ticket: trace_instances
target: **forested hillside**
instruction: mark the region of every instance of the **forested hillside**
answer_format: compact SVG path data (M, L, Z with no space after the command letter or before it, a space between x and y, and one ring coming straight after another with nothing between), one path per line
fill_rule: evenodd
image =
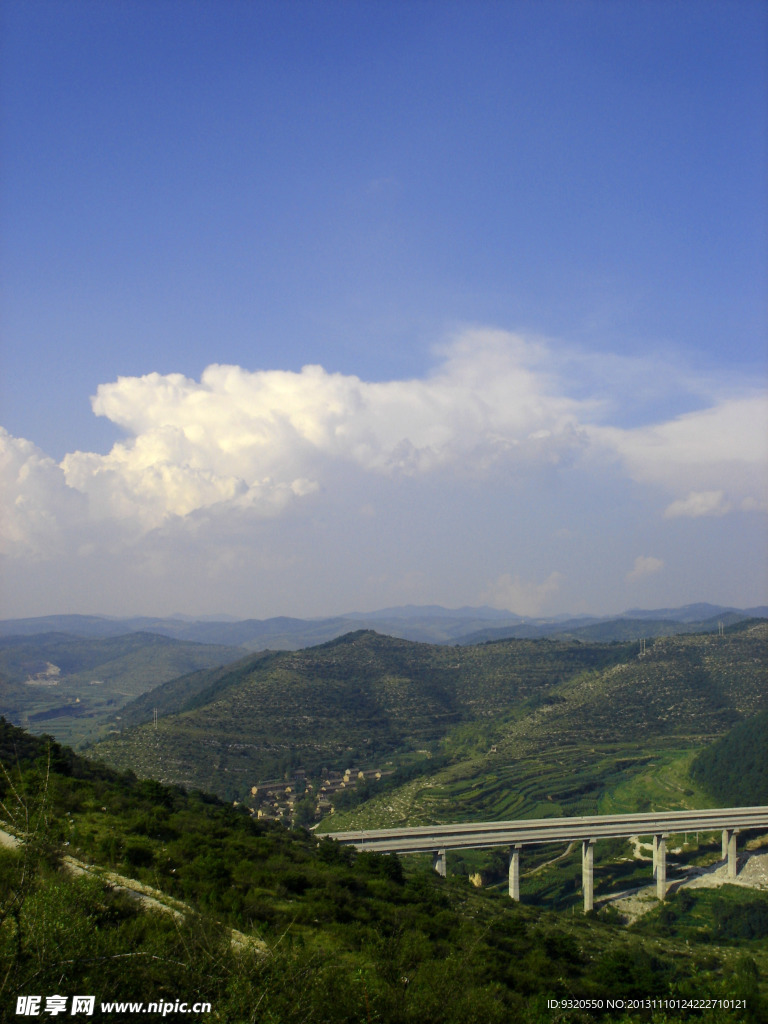
M737 725L719 740L701 752L692 764L692 777L711 792L724 805L737 806L768 805L768 710L751 717Z
M439 743L453 728L467 722L493 721L526 700L539 698L576 674L613 665L632 655L635 646L564 643L546 640L509 642L464 648L420 644L362 631L301 652L261 655L211 676L211 687L201 690L198 676L195 695L173 715L98 745L98 756L117 766L129 767L144 775L187 784L208 785L223 796L240 797L255 783L301 766L310 775L354 765L382 763L397 755Z
M650 914L637 934L608 918L558 914L475 889L466 878L442 879L419 865L339 847L333 841L262 821L204 794L139 780L91 762L57 745L25 734L0 720L2 828L21 843L17 850L0 849L0 1018L13 1020L18 993L88 993L100 1000L159 1000L169 1003L164 1020L339 1024L374 1020L393 1024L537 1024L553 1020L547 999L603 1000L588 1015L577 1009L557 1015L563 1024L600 1020L650 1021L648 1008L628 1015L606 1011L606 998L742 998L747 1009L708 1012L710 1024L764 1020L764 983L768 970L763 930L744 937L733 933L732 898L671 904L670 912ZM175 1000L210 1002L210 1011L191 1015L173 1012ZM130 898L125 886L152 886L152 900ZM754 896L750 920L759 921L760 897ZM134 1019L98 1013L94 1020Z
M323 821L321 828L331 830L466 819L484 820L703 806L717 801L706 789L696 791L688 772L692 756L739 720L767 707L768 623L734 627L722 636L686 636L658 639L643 652L622 648L622 660L609 668L580 673L487 723L480 720L449 733L440 748L453 754L450 764L342 814Z
M736 721L768 706L765 672L768 623L733 626L722 635L690 635L658 639L643 650L636 644L510 640L468 647L437 647L360 632L306 651L265 655L211 675L209 687L199 675L187 694L180 682L167 689L172 699L163 704L163 689L155 692L156 705L174 713L98 745L98 756L149 777L212 788L223 796L242 800L265 779L291 779L296 770L320 789L331 772L381 769L382 778L365 786L365 797L382 790L381 798L368 803L364 824L451 820L457 816L486 817L581 813L596 809L606 792L624 784L655 759L692 752L726 732ZM405 776L418 777L393 798L392 785Z

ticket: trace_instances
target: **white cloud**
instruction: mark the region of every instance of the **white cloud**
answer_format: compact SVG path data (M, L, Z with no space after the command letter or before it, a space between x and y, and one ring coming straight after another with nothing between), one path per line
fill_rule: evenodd
M552 572L541 584L523 579L517 574L504 573L498 577L485 593L483 600L494 607L511 611L517 614L531 616L537 615L546 607L547 603L559 590L564 577L560 572Z
M169 518L223 503L245 505L266 515L279 511L292 498L312 493L323 481L325 464L337 460L367 472L414 475L437 472L483 473L500 463L560 463L586 442L578 427L580 404L559 394L536 364L542 353L522 339L499 332L477 330L465 333L444 351L441 365L428 379L367 383L354 376L328 372L319 366L306 366L299 372L246 370L233 366L211 365L197 382L177 374L125 378L100 386L92 407L132 435L105 455L83 452L69 453L61 463L68 485L89 495L95 515L136 518L149 529Z
M81 522L85 507L83 496L67 486L62 469L30 441L13 437L0 427L0 492L3 496L0 523L0 552L14 556L38 558L45 557L57 550L63 531L71 529Z
M750 496L741 500L739 507L743 512L768 512L768 500L761 500L751 496Z
M107 453L74 451L57 464L27 441L0 434L0 459L5 507L3 534L8 553L46 558L65 546L133 543L152 531L206 532L221 542L233 526L290 517L291 510L312 509L326 489L355 493L355 507L373 511L368 493L374 481L388 485L395 501L395 482L430 478L436 518L441 515L439 489L441 485L505 485L518 479L517 501L526 501L528 483L564 467L594 479L607 465L620 466L631 479L666 493L666 517L724 515L731 510L752 511L768 508L768 405L765 396L745 395L711 400L710 407L648 426L628 429L599 422L609 412L605 401L594 399L584 381L558 377L563 366L571 376L579 367L571 352L561 358L552 344L501 331L476 328L467 330L436 351L436 368L423 379L369 382L311 364L300 371L248 371L236 366L210 365L198 381L176 374L124 377L100 386L92 402L94 412L121 427L127 436ZM537 585L506 575L498 579L493 603L522 607L531 615L556 590L557 576ZM566 508L558 537L573 526ZM591 359L588 377L592 385L597 366Z
M629 582L654 575L662 570L665 564L662 559L652 556L638 556L635 560L633 569L627 573L626 578Z
M691 491L686 498L677 500L669 505L664 512L664 518L670 518L684 517L697 518L704 516L722 516L728 513L732 506L726 499L723 491Z
M614 453L634 480L658 486L677 497L672 515L714 513L682 511L688 501L690 509L701 508L705 501L690 498L692 494L707 495L722 492L731 495L730 507L737 500L744 508L764 506L768 489L768 394L752 394L722 399L709 408L685 414L663 423L626 430L613 427L599 426L589 428L589 434L595 446ZM723 497L718 507L724 510L726 502Z

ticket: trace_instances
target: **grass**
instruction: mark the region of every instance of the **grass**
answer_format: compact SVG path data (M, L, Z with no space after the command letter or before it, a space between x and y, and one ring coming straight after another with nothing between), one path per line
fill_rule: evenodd
M690 779L690 767L700 748L681 749L673 745L670 749L658 749L640 770L602 795L598 802L598 811L602 814L630 813L644 809L663 808L669 810L704 808L714 805L709 794Z
M490 754L453 764L430 776L414 780L393 792L384 793L347 812L339 813L321 823L322 832L466 820L510 820L524 818L577 816L598 813L638 812L656 807L668 809L711 806L711 799L688 779L687 770L698 748L684 750L675 739L657 739L654 743L602 745L582 744L554 745L510 761L502 754Z

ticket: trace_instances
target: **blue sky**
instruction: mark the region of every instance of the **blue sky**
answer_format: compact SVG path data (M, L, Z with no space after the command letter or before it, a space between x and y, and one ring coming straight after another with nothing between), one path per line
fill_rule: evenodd
M73 611L319 615L407 602L494 603L528 615L704 600L744 605L766 601L766 377L768 7L758 2L336 2L8 2L2 8L2 407L5 482L4 615Z

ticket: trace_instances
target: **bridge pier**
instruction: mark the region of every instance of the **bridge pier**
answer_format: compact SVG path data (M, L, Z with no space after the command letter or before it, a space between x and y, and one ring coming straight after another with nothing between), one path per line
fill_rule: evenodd
M659 900L664 901L666 894L666 846L667 834L654 835L654 854L655 872L657 887L657 896Z
M340 843L354 845L357 849L402 854L432 854L434 871L445 877L447 849L483 849L501 847L509 851L509 895L514 900L519 899L520 869L520 849L523 845L567 841L582 843L582 879L585 912L594 908L594 844L597 838L614 838L635 836L652 837L654 850L653 865L659 899L664 900L667 890L666 848L668 836L691 832L711 834L722 830L723 858L727 863L728 877L735 878L738 872L737 839L739 831L768 828L768 806L679 811L656 811L641 814L597 815L556 819L524 819L494 822L462 823L336 833L333 837Z
M447 854L446 849L439 849L433 852L433 867L437 874L443 877L447 877Z
M520 879L520 852L522 848L522 844L516 844L510 848L509 855L509 895L512 900L519 901L520 897L519 881Z
M727 874L729 878L736 878L738 871L737 838L740 829L723 829L722 836L723 859L727 859Z
M584 912L587 913L593 910L594 904L594 851L595 839L586 839L582 841L582 885L584 900Z

